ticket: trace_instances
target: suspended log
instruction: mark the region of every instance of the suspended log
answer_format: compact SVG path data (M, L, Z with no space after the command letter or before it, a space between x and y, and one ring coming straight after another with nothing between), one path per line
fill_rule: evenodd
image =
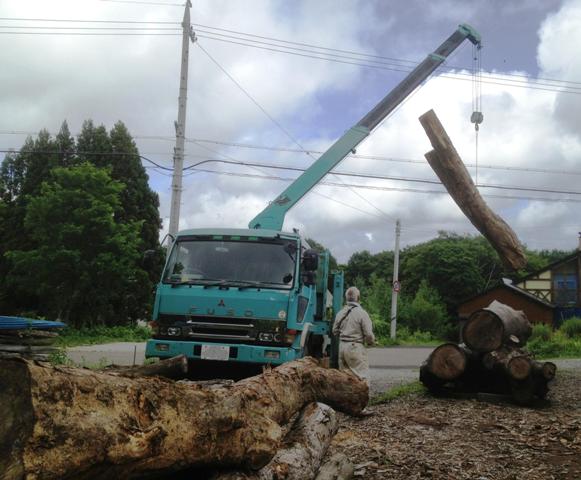
M470 349L480 352L488 352L499 349L505 343L523 346L532 333L532 327L523 311L519 311L515 310L510 307L495 300L488 307L473 312L462 328L461 335L462 339Z
M523 249L515 233L506 222L489 208L480 195L453 144L433 110L431 110L421 116L419 120L431 142L433 150L425 154L426 159L456 203L471 222L490 243L497 252L506 267L515 270L523 268L527 263Z
M143 377L159 376L172 379L180 379L185 377L188 372L188 361L186 355L181 355L150 364L130 367L111 365L102 370L109 374L122 376L130 378Z
M341 371L320 368L314 359L304 358L239 382L228 388L210 389L157 377L131 378L83 369L52 366L19 359L0 360L0 473L1 480L88 479L132 478L170 473L192 467L207 465L236 466L257 469L268 463L278 450L282 436L281 426L308 403L320 401L348 414L359 414L368 403L368 384Z
M350 480L354 475L354 466L345 454L341 453L335 453L323 464L318 473L315 480Z
M310 480L315 477L330 443L338 428L338 420L333 409L323 404L312 403L306 406L291 428L282 446L268 465L253 473L235 472L229 472L216 475L212 480Z

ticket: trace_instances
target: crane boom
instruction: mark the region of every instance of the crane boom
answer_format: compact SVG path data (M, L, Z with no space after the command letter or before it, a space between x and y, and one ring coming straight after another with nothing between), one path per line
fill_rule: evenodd
M249 228L261 229L282 230L285 216L288 211L363 140L399 105L446 60L449 55L466 39L476 45L480 45L481 39L479 33L467 24L461 24L458 29L412 71L368 113L354 126L350 129L340 138L272 202L249 223Z

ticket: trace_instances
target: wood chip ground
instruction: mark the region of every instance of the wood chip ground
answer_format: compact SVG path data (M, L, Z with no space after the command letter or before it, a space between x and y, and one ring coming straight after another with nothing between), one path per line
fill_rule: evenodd
M561 371L552 384L547 403L531 408L523 408L504 401L465 399L435 398L428 394L403 397L384 405L372 407L375 415L359 419L340 415L340 427L328 454L344 452L355 465L356 478L406 480L425 479L468 480L581 480L581 370Z

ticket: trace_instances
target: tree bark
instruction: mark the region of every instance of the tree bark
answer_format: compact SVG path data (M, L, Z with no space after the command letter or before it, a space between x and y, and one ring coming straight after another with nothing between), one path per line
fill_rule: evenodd
M350 480L354 475L354 466L344 453L335 453L326 461L320 469L315 480Z
M503 372L512 379L517 380L523 380L527 378L531 375L533 368L533 362L528 353L516 348L505 347L488 353L483 356L482 363L489 370L499 370Z
M480 195L453 144L433 110L431 110L422 115L419 119L434 149L425 154L426 159L456 203L471 222L490 243L499 255L505 266L514 271L524 267L527 262L521 245L515 233L506 222L489 208Z
M158 376L173 379L180 379L185 377L188 372L188 361L186 356L182 354L177 356L154 363L146 365L128 367L113 365L107 367L102 371L105 373L122 376L130 378Z
M368 388L366 383L344 372L320 368L314 359L305 358L241 381L228 388L210 389L157 377L130 378L82 369L53 366L15 359L0 360L0 464L0 480L85 479L133 478L172 472L205 465L239 466L257 469L268 463L277 451L282 437L281 426L308 403L320 401L348 414L359 414L368 402Z
M532 332L532 327L524 312L515 310L508 306L497 301L493 301L488 307L478 310L471 314L469 318L462 328L461 337L470 349L480 352L487 352L498 350L504 344L511 344L515 346L521 346L525 344Z
M338 428L338 420L333 409L323 404L312 403L305 407L289 432L282 446L268 465L254 473L232 472L219 474L212 479L214 480L310 480L315 477L330 443Z

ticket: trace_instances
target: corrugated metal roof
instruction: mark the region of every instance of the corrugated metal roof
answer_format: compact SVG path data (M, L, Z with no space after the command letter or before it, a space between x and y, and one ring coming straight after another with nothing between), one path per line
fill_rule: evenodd
M66 324L56 321L36 320L23 317L5 316L0 316L0 330L13 330L36 329L49 329L62 328L66 327Z

